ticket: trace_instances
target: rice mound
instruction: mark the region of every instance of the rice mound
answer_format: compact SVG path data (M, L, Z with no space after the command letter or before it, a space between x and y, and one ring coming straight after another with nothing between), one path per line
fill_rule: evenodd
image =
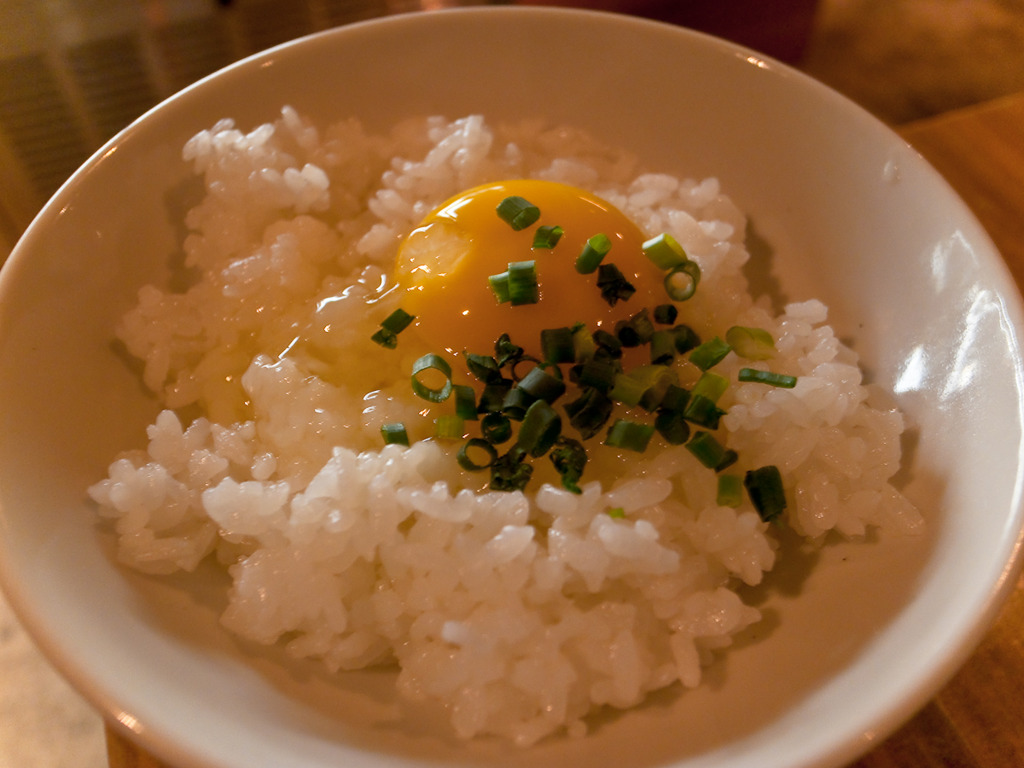
M651 691L676 683L696 687L708 662L761 615L738 596L742 585L756 585L773 566L779 545L748 500L737 509L716 504L716 478L682 446L654 446L640 457L593 457L578 496L547 479L521 492L490 492L453 460L454 446L436 439L383 447L379 430L383 422L414 418L423 405L409 394L409 353L368 344L378 320L365 310L386 283L400 241L432 208L461 190L498 178L555 179L588 189L616 205L650 235L669 231L702 268L701 289L681 309L686 322L707 339L735 324L765 328L777 339L772 369L799 376L795 389L733 383L724 398L723 437L745 466L778 465L790 500L784 524L814 542L831 532L858 537L871 527L903 533L919 530L922 517L889 482L899 465L902 417L863 382L855 354L835 337L820 301L795 302L776 314L767 300L751 298L743 275L745 219L712 179L694 180L640 172L634 159L574 130L535 123L488 125L481 117L412 119L385 135L370 135L353 119L320 130L286 107L278 119L246 134L227 119L191 138L183 153L205 185L205 199L187 215L186 265L193 279L186 291L147 285L116 334L143 366L143 380L163 404L143 448L122 454L89 493L116 530L121 561L152 575L191 570L212 555L233 579L223 625L241 637L263 644L285 643L290 655L320 659L332 671L395 663L400 696L445 707L458 737L494 734L525 746L555 732L584 733L586 715L603 706L632 708ZM731 355L715 370L733 379L742 362Z

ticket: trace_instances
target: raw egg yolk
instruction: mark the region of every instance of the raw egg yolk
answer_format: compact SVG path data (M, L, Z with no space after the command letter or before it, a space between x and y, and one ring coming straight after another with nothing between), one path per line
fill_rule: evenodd
M503 333L533 356L540 357L540 332L545 329L585 324L592 330L601 327L612 332L616 321L666 301L661 272L643 254L644 235L625 215L609 203L581 189L559 183L536 180L512 180L483 185L458 194L426 217L401 245L396 266L396 282L404 292L399 305L417 318L412 329L435 352L493 354L496 339ZM602 263L613 263L637 290L630 300L609 305L597 285L597 273L579 274L574 264L589 238L603 232L613 244ZM534 304L498 303L487 278L506 271L509 263L535 260L540 299ZM517 231L497 214L497 206L508 196L521 196L541 210L537 223ZM532 247L535 230L542 225L558 225L564 233L553 248Z

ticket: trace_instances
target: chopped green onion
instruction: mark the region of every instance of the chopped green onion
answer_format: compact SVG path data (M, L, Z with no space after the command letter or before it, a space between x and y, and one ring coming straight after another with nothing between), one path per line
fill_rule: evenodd
M690 422L709 429L718 429L720 417L726 413L712 400L704 395L691 395L684 412L684 418Z
M717 336L712 339L699 345L690 354L689 360L700 369L706 371L723 360L731 350L730 346Z
M574 493L582 493L577 483L582 476L587 460L587 454L583 446L579 441L559 435L548 455L561 478L563 487Z
M726 456L726 449L710 432L698 431L686 444L686 448L706 467L715 470Z
M720 472L736 463L739 457L737 452L731 449L727 449L715 469L716 472Z
M478 417L476 398L474 389L468 385L453 385L453 391L455 402L455 412L458 417L464 420L476 420Z
M777 517L785 510L787 505L781 475L777 467L773 465L769 465L754 470L748 471L744 479L744 485L755 508L763 521L769 522Z
M576 383L581 387L594 387L605 393L609 392L614 385L616 376L620 371L619 365L615 361L596 357L588 360L579 367Z
M753 382L762 383L781 388L792 388L796 386L797 381L797 377L789 375L782 374L750 368L743 368L739 371L738 378L739 382Z
M729 383L728 379L715 373L709 371L705 371L692 389L692 395L706 397L714 403L717 403L728 387Z
M575 362L576 356L573 329L568 327L558 327L560 328L543 329L540 333L540 339L543 358L545 362L558 364Z
M664 278L664 286L667 294L675 301L686 301L694 295L700 280L700 270L698 265L690 260L670 270Z
M577 323L572 329L573 360L577 362L582 362L591 359L595 354L598 347L592 333L586 325L582 323Z
M637 452L645 451L655 431L654 426L619 418L610 428L605 440L605 445L618 448L622 448Z
M501 412L512 420L521 421L524 417L527 409L538 399L518 386L513 386L507 392L501 407Z
M496 208L497 215L515 230L522 230L536 222L540 216L539 208L520 196L510 196L503 199Z
M509 273L507 269L505 272L495 274L488 277L488 283L497 302L501 304L508 302L511 300L509 285Z
M575 265L576 271L582 274L589 274L597 270L603 259L611 249L612 243L608 236L603 233L598 233L588 239L576 260Z
M527 410L519 431L516 445L536 458L543 455L554 445L561 432L561 418L551 405L542 400L537 400Z
M646 256L661 270L670 270L687 261L687 256L683 248L674 237L667 233L663 233L646 241L642 247Z
M609 419L614 407L613 401L604 393L595 388L585 388L577 399L565 405L565 410L570 419L570 423L579 433L583 439L588 439L596 434Z
M552 404L566 392L566 385L561 379L550 374L542 367L538 365L529 371L518 384L517 388L523 390L532 397Z
M752 360L767 360L775 356L776 352L774 340L769 332L763 329L740 326L732 326L726 332L725 339L741 357Z
M623 507L615 507L607 509L607 515L614 519L620 519L625 518L625 511Z
M406 446L410 445L408 434L404 423L385 423L380 428L381 434L385 444L396 444Z
M679 354L685 354L701 344L701 340L695 331L687 325L681 324L671 328L675 338L676 349Z
M463 419L456 415L452 414L441 414L435 421L435 437L442 439L461 439L464 435L465 431Z
M451 378L452 372L448 363L441 357L432 353L428 353L414 362L412 369L412 387L415 394L423 399L436 403L442 402L451 394L453 387ZM444 383L439 387L429 387L420 376L430 371L438 371L444 378Z
M514 306L537 303L539 299L539 288L535 260L508 263L508 281L509 301Z
M622 354L622 344L615 335L603 329L598 329L593 332L593 338L598 348L604 352L611 358L619 358Z
M396 348L398 339L396 334L384 328L380 328L371 336L371 340L383 347L388 349L392 349Z
M491 467L498 457L498 451L487 440L480 438L471 438L462 446L457 454L457 460L460 466L468 471L478 471ZM483 451L487 457L487 461L483 463L474 460L470 455L470 451L477 452Z
M650 354L650 359L652 364L666 364L671 363L676 354L676 335L673 330L665 329L659 329L654 332L651 337L649 346Z
M597 285L601 292L602 297L609 305L614 306L619 300L626 301L635 293L635 288L615 265L610 263L602 263L598 269Z
M670 387L675 385L677 380L675 373L668 367L664 365L652 365L640 365L631 372L633 376L646 384L646 388L640 400L639 405L648 411L652 411L660 406L665 395Z
M533 467L524 461L526 453L517 447L513 447L505 454L498 457L491 465L491 477L489 486L491 490L500 491L521 491L526 487L532 475Z
M666 389L663 395L659 408L663 410L670 410L678 412L681 414L685 411L686 406L690 397L690 392L684 388L674 384L670 384Z
M514 386L513 380L500 377L487 382L480 394L478 405L478 412L483 413L497 413L501 411L508 393Z
M496 341L494 346L496 358L496 363L500 367L510 364L514 366L522 360L527 358L524 348L513 343L507 333L502 333Z
M470 372L479 380L485 383L503 378L498 363L494 357L466 352L464 355L467 366Z
M728 473L718 475L717 490L717 497L716 501L719 506L723 506L736 508L741 505L743 496L742 495L743 488L742 479L739 475Z
M554 248L564 233L563 228L557 225L543 225L538 227L534 234L532 248L550 249Z
M641 381L627 373L620 373L615 376L613 387L609 393L610 398L629 406L634 406L639 404L648 386L647 382Z
M510 419L506 415L499 412L491 412L484 415L480 423L482 437L488 442L492 444L500 444L510 439L512 435L512 428Z
M416 317L399 308L391 313L381 324L381 327L395 334L401 333Z
M654 424L656 430L671 446L685 444L690 434L690 428L681 411L663 408L658 410Z
M635 336L640 344L645 344L649 342L655 330L647 309L645 308L634 314L626 321L626 325ZM621 334L617 334L622 341ZM624 340L622 345L626 345Z
M675 323L678 316L678 308L673 304L662 304L656 306L653 311L654 321L659 324L666 325L671 325Z

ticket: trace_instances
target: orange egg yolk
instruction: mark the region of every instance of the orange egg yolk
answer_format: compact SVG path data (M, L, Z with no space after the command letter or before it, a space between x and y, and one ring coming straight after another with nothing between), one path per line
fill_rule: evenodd
M504 333L533 356L541 357L540 331L583 323L593 330L600 327L612 332L615 322L666 301L661 272L643 254L644 236L635 224L611 204L583 190L559 183L535 180L507 180L470 189L445 202L410 233L399 250L395 277L403 294L399 304L417 319L408 331L417 334L435 352L493 354L495 340ZM597 273L579 274L575 262L590 237L604 233L613 244L601 263L614 264L637 291L629 300L609 305L597 285ZM540 300L533 304L499 303L487 278L506 271L510 262L535 261ZM497 206L508 196L520 196L540 209L540 220L518 232L497 214ZM553 248L533 247L535 231L541 225L558 225L564 233Z

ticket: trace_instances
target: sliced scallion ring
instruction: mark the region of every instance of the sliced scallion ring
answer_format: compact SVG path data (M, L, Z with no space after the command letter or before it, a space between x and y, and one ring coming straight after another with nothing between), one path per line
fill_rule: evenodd
M733 348L739 356L751 360L768 360L775 356L776 352L773 338L769 332L763 329L743 326L732 326L726 332L725 339Z
M674 237L667 233L663 233L643 243L643 250L646 256L661 270L671 270L687 261L687 256L683 248Z
M664 286L667 294L675 301L685 301L693 296L700 281L700 268L695 262L687 261L674 267L665 275Z
M460 466L468 471L480 471L491 467L498 457L498 452L491 443L482 438L472 438L463 444L457 454L457 460ZM475 453L483 452L488 459L484 462L480 462L469 455L471 451Z
M396 444L408 447L410 443L406 427L403 423L398 422L394 423L388 423L382 424L380 431L385 444Z
M508 264L508 291L510 303L514 306L530 304L536 304L539 300L539 287L535 260L512 262Z
M542 225L535 230L532 248L549 249L553 249L564 233L563 228L557 225Z
M510 196L503 199L496 208L497 215L515 230L522 230L536 222L540 216L539 208L520 196Z
M640 452L645 451L655 431L654 426L619 418L610 428L604 445Z
M450 365L441 357L432 353L428 353L414 362L412 369L411 383L414 393L421 398L430 402L439 403L447 399L453 390L453 384L451 378L452 373ZM432 387L424 382L423 375L430 371L436 371L444 377L444 382L438 387Z
M612 243L609 237L603 233L598 233L588 239L576 260L575 265L576 271L581 274L589 274L597 270L602 261L612 247Z

